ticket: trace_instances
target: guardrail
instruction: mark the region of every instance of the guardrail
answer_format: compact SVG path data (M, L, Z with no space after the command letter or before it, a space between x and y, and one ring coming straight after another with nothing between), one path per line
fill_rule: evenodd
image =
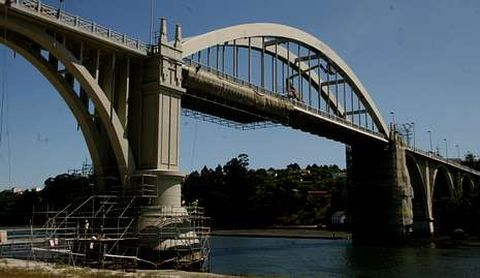
M386 139L385 135L381 133L375 131L358 125L354 123L336 115L326 112L314 107L308 105L303 102L285 97L278 93L268 90L264 88L221 71L197 62L189 58L184 58L185 65L194 67L198 67L202 70L207 71L216 75L227 81L229 81L244 87L247 87L259 93L264 94L287 101L291 103L295 106L301 108L318 115L341 123L351 127L373 135L379 137Z
M458 162L452 160L441 156L429 151L424 151L420 149L416 148L408 147L407 150L414 153L427 157L431 159L436 160L447 165L458 168L462 170L478 176L480 176L480 171L475 170Z
M87 32L92 34L122 45L132 49L147 52L150 46L146 43L140 40L121 33L100 25L92 21L87 20L80 17L41 2L41 0L4 0L3 3L17 9L26 11L40 15L58 23L58 22L74 28L80 31Z

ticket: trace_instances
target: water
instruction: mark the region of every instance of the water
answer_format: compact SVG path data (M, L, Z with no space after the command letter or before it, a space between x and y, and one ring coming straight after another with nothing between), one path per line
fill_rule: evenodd
M215 273L254 276L297 277L480 277L480 249L469 248L459 249L405 248L353 247L350 242L342 240L276 238L232 237L224 237L216 236L211 238L212 255L211 262L211 272Z

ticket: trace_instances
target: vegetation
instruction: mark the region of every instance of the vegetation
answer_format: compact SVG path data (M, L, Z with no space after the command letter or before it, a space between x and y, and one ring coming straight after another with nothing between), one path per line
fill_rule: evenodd
M246 154L242 154L223 165L219 165L214 169L205 167L200 171L193 172L186 177L182 191L186 204L204 206L207 215L211 216L213 227L232 228L257 227L275 225L289 225L329 223L330 216L336 211L345 210L345 172L335 165L326 166L310 165L302 169L296 162L282 169L249 169L249 159ZM46 180L44 189L40 191L26 190L21 195L8 190L0 192L0 226L26 225L31 221L32 211L59 210L74 201L94 193L94 179L76 175L63 174ZM442 201L442 207L436 215L437 225L444 223L444 229L447 233L459 228L471 234L480 235L480 223L475 220L480 219L480 187L471 188L466 186L458 190L454 198ZM480 159L469 153L461 164L480 170ZM36 215L36 223L42 222Z
M134 273L130 273L120 270L115 270L97 269L85 267L77 267L66 265L57 264L39 263L37 262L34 266L30 265L25 261L6 259L0 260L0 278L6 277L11 278L62 278L66 277L77 278L87 277L92 278L106 278L129 277L151 278L158 277L212 277L207 273L198 273L178 271L168 270L157 270L153 271L149 270L138 270Z
M250 169L248 155L242 154L228 162L223 166L218 165L216 169L203 168L200 172L194 172L187 176L182 190L187 204L196 203L206 209L206 213L213 218L213 225L224 227L247 227L278 224L317 224L323 221L336 210L344 210L344 202L343 191L344 179L336 177L343 173L336 165L330 166L323 166L311 165L303 169L296 163L288 165L285 169ZM0 192L0 226L27 225L31 221L32 211L59 210L79 198L83 198L93 193L94 183L93 179L77 175L63 174L46 180L44 189L38 192L33 190L27 190L20 194L9 191ZM42 219L38 219L39 215L34 215L36 223L41 223Z
M30 190L24 190L21 194L12 192L11 190L7 190L0 192L0 226L24 225L30 223L33 211L58 210L63 208L68 204L80 198L90 195L93 189L93 179L84 177L79 175L62 174L46 180L44 189L40 191Z
M476 157L474 154L469 152L465 155L465 159L462 161L460 162L464 165L476 170L479 170L480 172L480 158Z
M199 172L195 171L186 177L183 189L184 198L187 203L195 203L205 208L207 215L212 216L213 227L225 227L234 228L271 225L318 224L325 221L336 211L345 209L343 188L345 181L343 173L336 165L328 166L309 165L304 170L296 163L288 165L285 169L250 169L247 154L242 154L228 162L223 166L218 165L215 169L204 168Z

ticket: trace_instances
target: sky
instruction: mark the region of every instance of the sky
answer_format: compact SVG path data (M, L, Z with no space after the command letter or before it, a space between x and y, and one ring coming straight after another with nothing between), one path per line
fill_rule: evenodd
M270 22L293 26L314 35L333 49L347 62L367 89L387 122L407 123L415 122L416 147L430 150L427 130L431 130L433 147L438 146L443 155L448 148L448 156L453 157L469 152L480 155L480 132L479 128L480 110L480 94L477 83L480 78L480 2L475 0L426 0L422 1L354 0L294 0L245 0L239 1L217 0L153 0L155 31L159 28L159 17L167 17L171 34L176 23L181 23L184 37L201 34L219 28L243 23ZM82 135L73 116L60 96L40 73L21 57L0 46L0 95L5 94L6 98L2 137L0 144L0 189L16 186L23 187L42 186L46 178L80 167L84 161L91 161ZM251 168L284 167L294 161L304 167L308 164L335 164L345 168L345 146L340 143L284 127L244 131L207 123L181 116L181 170L185 173L207 166L212 167L224 163L241 153L249 154ZM145 41L149 40L151 0L64 0L65 10ZM42 1L55 6L59 6L59 1Z

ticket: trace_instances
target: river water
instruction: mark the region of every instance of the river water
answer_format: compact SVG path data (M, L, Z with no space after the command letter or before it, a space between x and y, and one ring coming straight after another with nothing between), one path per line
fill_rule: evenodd
M210 241L211 249L211 273L253 276L298 277L480 277L480 248L443 249L435 248L396 248L362 247L352 246L351 242L343 240L277 238L232 237L213 236Z

